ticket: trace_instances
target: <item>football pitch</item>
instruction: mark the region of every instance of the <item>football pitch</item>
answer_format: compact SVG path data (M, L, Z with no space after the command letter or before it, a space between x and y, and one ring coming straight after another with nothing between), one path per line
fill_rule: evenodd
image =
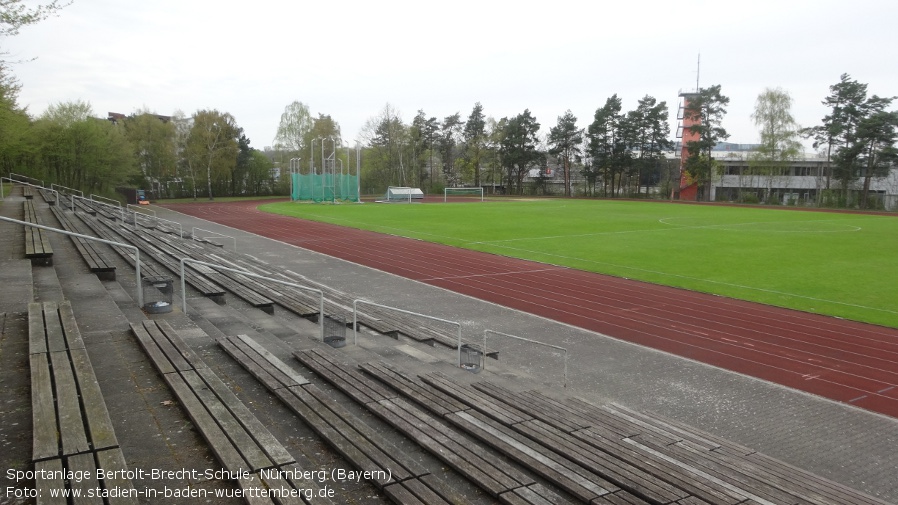
M318 205L290 203L266 204L259 208L265 211L573 268L882 325L898 328L898 216L821 212L708 205L686 205L661 202L549 199L506 199L495 201L463 203Z

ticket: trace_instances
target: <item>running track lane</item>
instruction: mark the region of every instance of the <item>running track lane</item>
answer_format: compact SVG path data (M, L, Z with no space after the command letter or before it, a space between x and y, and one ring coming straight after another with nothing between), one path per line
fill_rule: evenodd
M168 204L164 207L252 233L561 322L836 400L898 418L898 330L592 273L398 237L264 213L255 208L262 202Z

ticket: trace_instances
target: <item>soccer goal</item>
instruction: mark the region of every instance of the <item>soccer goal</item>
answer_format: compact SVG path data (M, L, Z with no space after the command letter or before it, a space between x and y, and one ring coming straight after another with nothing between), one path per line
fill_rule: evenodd
M484 191L482 187L457 187L455 188L444 188L444 202L447 202L449 196L475 199L479 199L480 202L484 201Z

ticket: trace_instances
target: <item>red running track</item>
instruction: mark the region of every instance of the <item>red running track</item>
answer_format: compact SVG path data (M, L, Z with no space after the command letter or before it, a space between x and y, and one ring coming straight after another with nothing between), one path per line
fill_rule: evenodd
M264 213L256 209L260 202L230 203L200 203L164 205L173 210L460 293L779 384L898 418L898 330L571 269L310 221Z

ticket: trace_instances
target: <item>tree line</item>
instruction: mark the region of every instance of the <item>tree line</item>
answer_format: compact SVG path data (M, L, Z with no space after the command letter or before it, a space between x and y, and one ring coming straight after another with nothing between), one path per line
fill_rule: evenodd
M364 148L362 171L363 192L378 193L390 186L416 186L438 192L445 186L486 186L503 189L510 194L545 191L552 170L558 170L563 180L563 194L569 196L584 190L572 186L575 174L588 181L586 190L589 194L607 196L637 196L657 182L670 165L664 153L672 150L667 105L650 96L643 97L633 111L623 112L621 99L614 95L596 113L593 123L586 129L577 127L577 119L569 110L559 117L545 138L540 135L541 124L528 108L514 116L497 119L486 116L482 104L477 102L465 118L458 112L440 119L419 110L410 123L404 122L397 110L388 104L363 126L360 136ZM307 105L297 101L287 107L281 117L275 148L281 160L300 158L303 171L316 169L313 160L322 158L313 149L316 140L339 137L339 126L327 116L312 117Z
M256 150L231 114L214 109L163 116L144 110L111 121L95 118L88 102L57 103L35 118L17 103L20 86L0 51L0 169L95 193L109 193L119 185L152 189L159 197L288 194L287 168L320 172L330 159L330 170L350 170L355 164L348 145L342 144L339 124L327 114L312 115L307 104L294 100L282 113L272 151ZM667 103L645 95L632 110L624 111L623 100L615 93L596 109L591 122L583 129L569 109L541 136L541 124L530 110L496 120L486 115L482 103L475 103L467 117L458 112L440 119L420 110L408 124L389 103L366 122L360 134L362 193L381 193L389 185L414 186L437 192L445 186L488 186L510 194L549 193L550 181L561 179L560 194L571 195L644 197L649 195L674 196L681 182L680 161L673 156ZM822 102L829 111L818 126L800 128L791 115L792 98L783 89L767 89L758 96L753 119L760 132L760 145L749 157L749 175L767 176L770 183L803 153L799 138L811 139L815 148L825 152L827 161L819 205L868 207L872 180L886 176L898 161L895 147L898 112L889 109L895 98L868 94L867 86L844 73ZM717 84L689 94L682 117L693 123L682 169L687 183L695 183L707 199L712 181L723 173L713 147L730 137L723 126L729 100ZM30 7L21 0L8 0L0 4L0 38L16 35L21 27L41 21L66 6L56 1Z

